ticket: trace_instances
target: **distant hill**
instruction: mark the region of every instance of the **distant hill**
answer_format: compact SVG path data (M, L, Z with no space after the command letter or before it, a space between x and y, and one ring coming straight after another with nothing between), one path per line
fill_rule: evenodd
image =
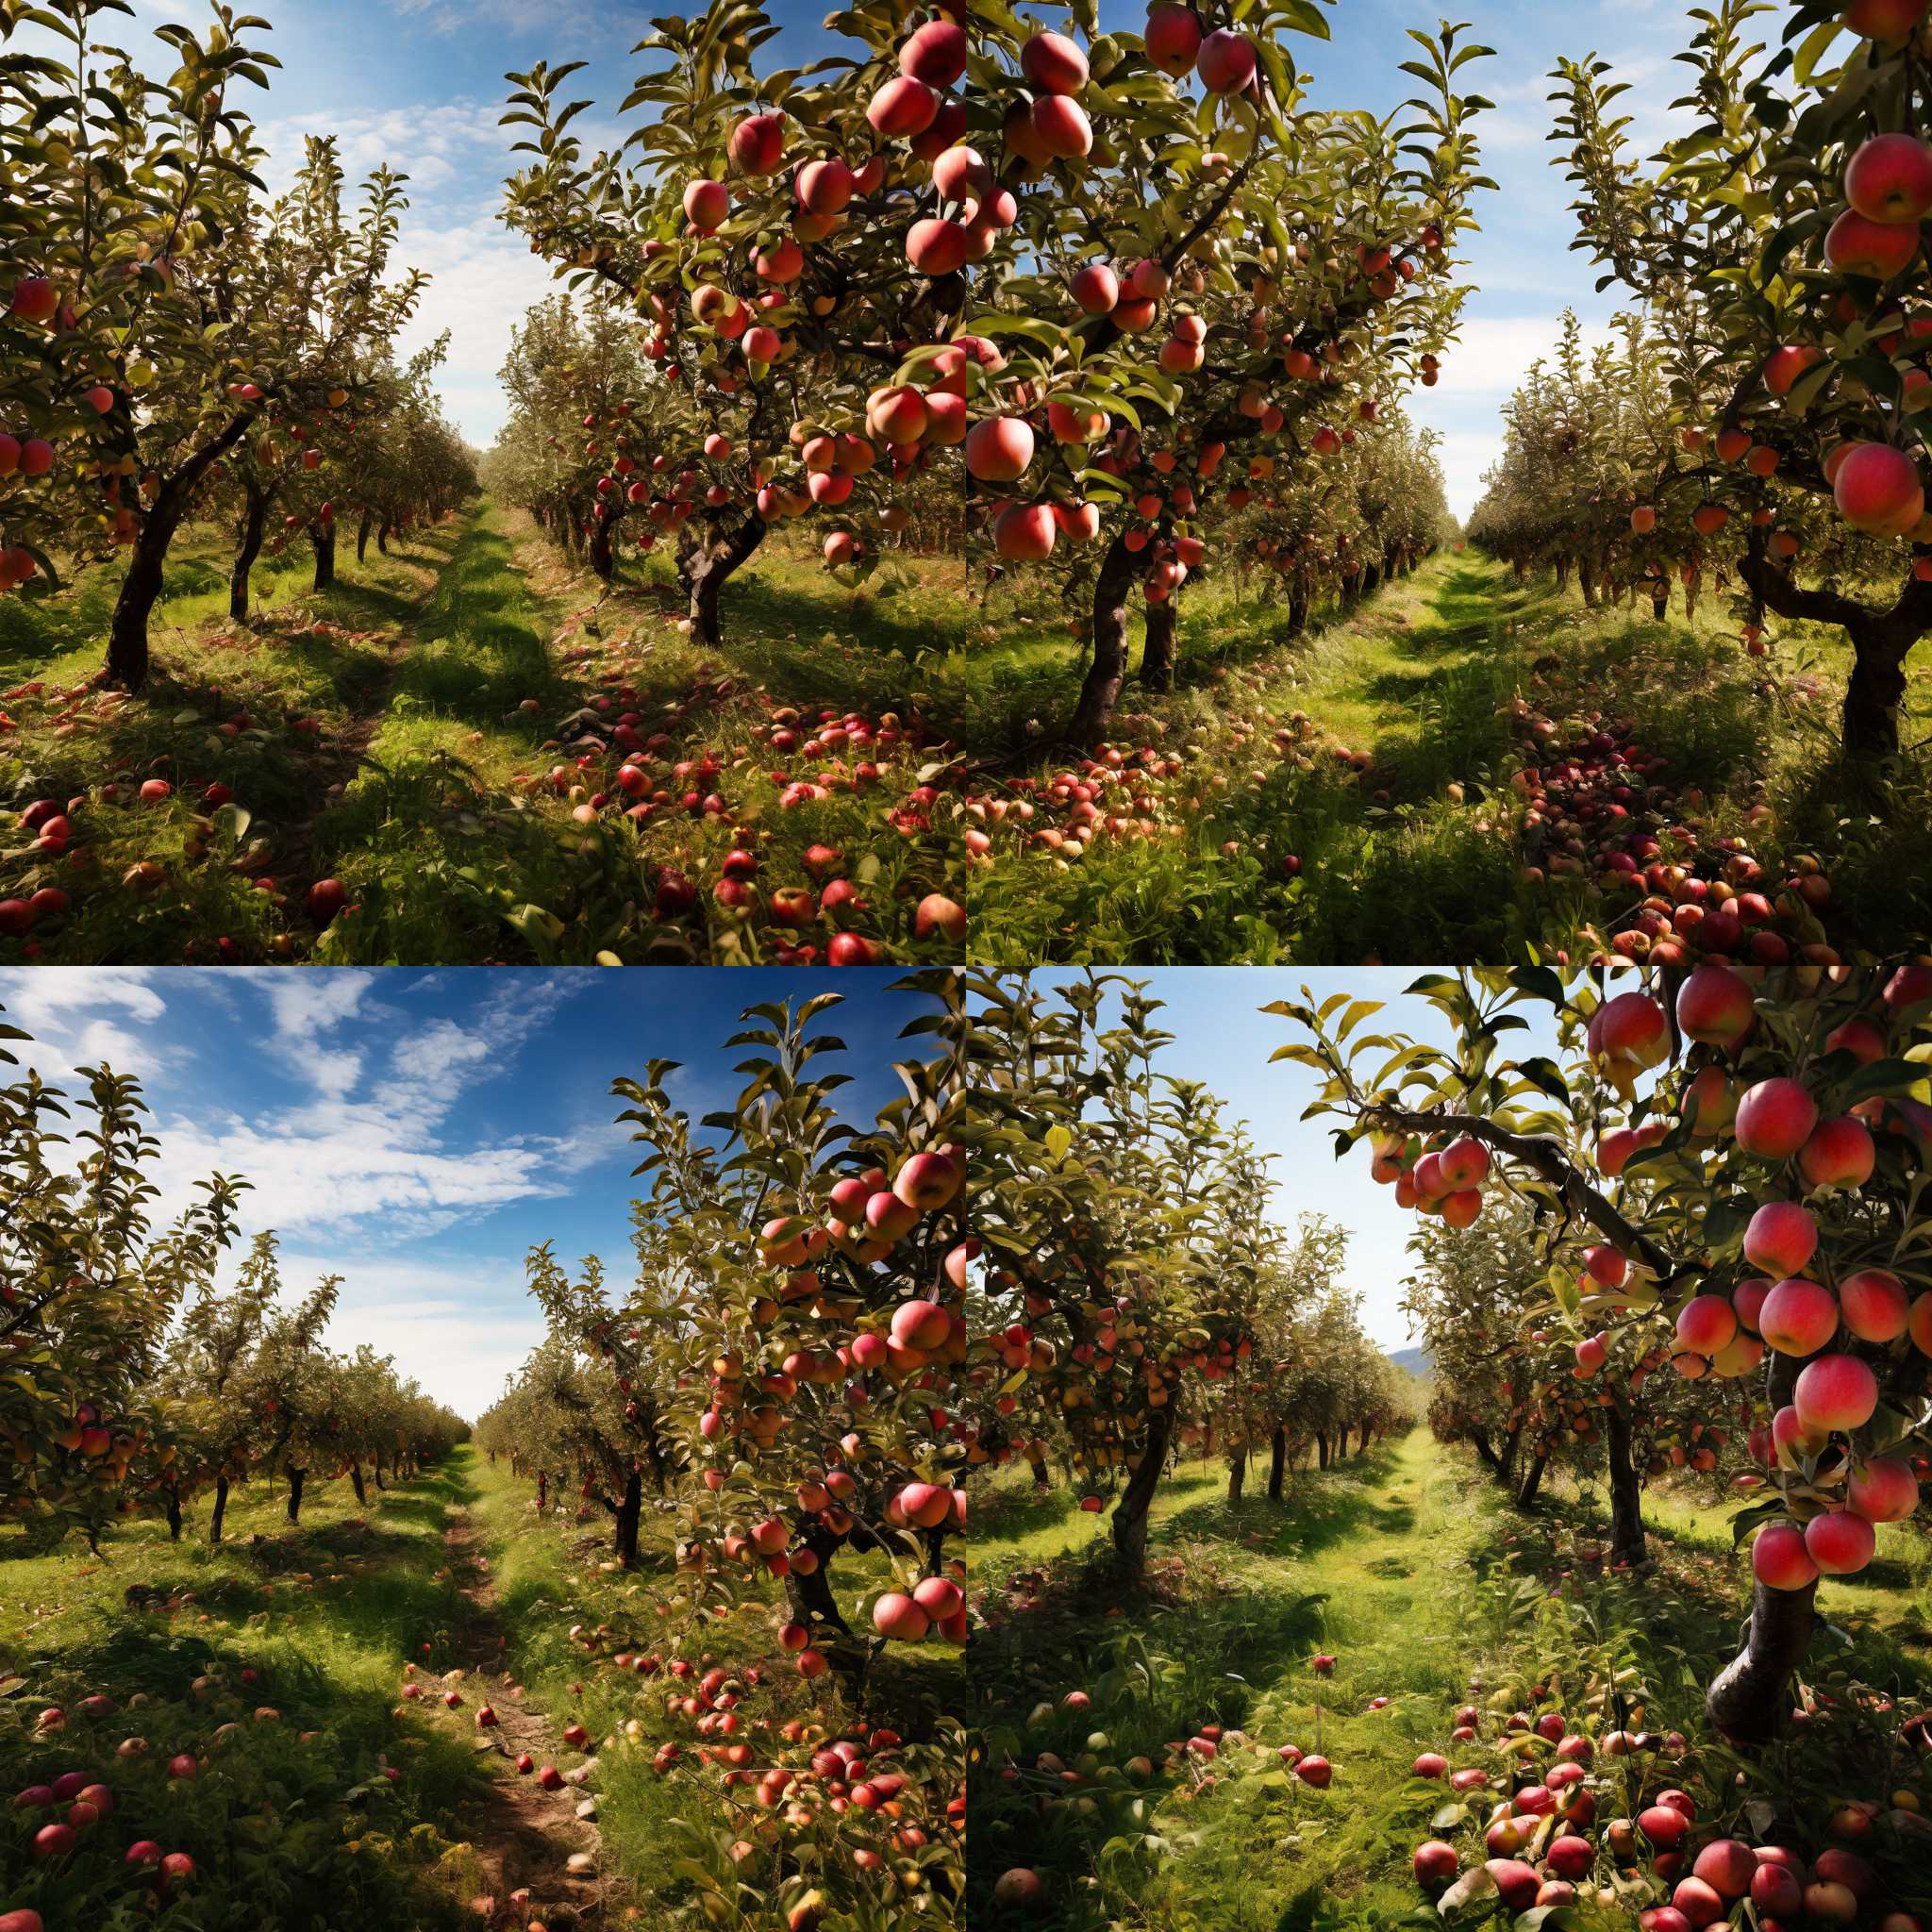
M1388 1358L1397 1367L1417 1377L1426 1378L1432 1372L1432 1364L1426 1350L1421 1347L1412 1347L1388 1353Z

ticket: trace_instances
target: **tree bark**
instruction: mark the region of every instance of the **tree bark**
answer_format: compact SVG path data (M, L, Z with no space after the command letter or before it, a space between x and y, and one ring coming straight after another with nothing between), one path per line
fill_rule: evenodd
M379 524L377 534L377 545L379 552L385 556L389 554L389 540L393 526L390 520L386 518Z
M1315 1435L1319 1469L1324 1471L1329 1467L1330 1459L1329 1439L1324 1432L1317 1431Z
M1640 1484L1633 1457L1629 1419L1621 1407L1613 1405L1607 1413L1607 1456L1612 1523L1612 1561L1637 1566L1645 1560L1646 1552Z
M1534 1507L1547 1463L1547 1451L1539 1447L1524 1474L1515 1498L1516 1507L1526 1512Z
M169 1527L171 1541L179 1542L182 1531L182 1519L180 1500L178 1491L171 1490L168 1495L166 1508L166 1518Z
M1291 581L1289 603L1288 634L1291 637L1298 637L1306 631L1309 611L1309 589L1305 572L1297 570Z
M373 511L365 509L359 521L357 541L357 559L359 565L366 559L366 552L370 536L374 527L375 518Z
M642 1491L641 1473L634 1467L628 1474L623 1500L615 1513L616 1519L613 1540L613 1552L626 1571L637 1566Z
M1045 1490L1050 1488L1050 1477L1047 1466L1043 1458L1027 1457L1035 1489Z
M1287 1446L1285 1425L1277 1425L1272 1437L1268 1496L1271 1501L1280 1502L1283 1492Z
M367 1493L365 1480L359 1459L352 1459L350 1466L350 1474L354 1492L358 1506L367 1507Z
M307 1470L291 1468L287 1472L290 1487L287 1507L288 1521L292 1524L298 1524L306 1479Z
M226 1474L219 1474L216 1479L214 1502L209 1529L209 1542L217 1545L222 1540L225 1508L229 1493L229 1482Z
M1144 1574L1149 1512L1152 1498L1164 1471L1171 1434L1171 1413L1165 1407L1150 1410L1142 1455L1112 1515L1112 1532L1118 1568L1126 1579L1138 1582Z
M1814 1625L1815 1582L1796 1591L1773 1590L1761 1584L1755 1585L1751 1619L1744 1646L1711 1684L1706 1697L1707 1713L1717 1731L1735 1745L1770 1743L1784 1726L1790 1710L1788 1682L1804 1658Z
M608 583L614 575L614 563L612 552L613 520L600 515L593 519L588 555L589 561L593 572L601 581Z
M108 684L136 694L145 683L149 666L148 623L163 586L163 566L173 540L206 473L241 440L252 419L244 416L234 419L222 432L190 458L162 487L142 523L111 620L106 670Z
M687 595L691 641L714 646L722 641L719 613L720 595L727 580L757 552L769 529L764 518L755 511L725 538L713 534L708 541L700 540L679 550L678 574Z
M1248 1460L1248 1453L1245 1444L1228 1458L1227 1502L1231 1505L1239 1504L1242 1498Z
M1173 688L1174 661L1174 641L1177 613L1171 595L1166 601L1146 606L1145 639L1140 680L1150 691L1168 693Z
M1136 573L1136 558L1125 546L1124 535L1117 535L1103 557L1093 590L1091 637L1092 658L1066 734L1070 741L1090 745L1105 738L1126 672L1127 603Z
M318 591L327 591L335 585L336 530L332 520L327 522L318 522L310 525L309 534L315 560L313 589Z
M262 548L270 494L251 478L247 483L243 524L230 579L230 616L235 621L244 621L249 616L252 569Z

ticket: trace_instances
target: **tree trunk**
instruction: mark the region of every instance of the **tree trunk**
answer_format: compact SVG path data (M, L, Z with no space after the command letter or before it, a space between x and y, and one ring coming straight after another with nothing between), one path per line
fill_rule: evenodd
M386 1491L381 1457L378 1451L372 1458L375 1485L378 1491Z
M171 1541L179 1542L182 1530L182 1519L179 1494L177 1491L171 1490L168 1495L166 1508L166 1518L169 1527Z
M1043 1458L1028 1457L1034 1485L1037 1489L1043 1490L1050 1488L1050 1477L1047 1465Z
M1571 559L1566 557L1559 557L1556 559L1555 568L1556 584L1559 592L1567 591L1571 573ZM1526 572L1522 560L1518 558L1515 575L1519 582L1524 578Z
M357 559L359 564L365 560L369 539L375 525L374 511L365 509L359 521L357 541Z
M608 583L614 575L614 564L612 551L613 519L599 515L593 521L588 555L591 569L601 581Z
M679 551L678 573L687 594L691 641L715 646L722 641L719 614L720 596L726 582L753 556L768 532L765 519L754 511L730 536L697 541Z
M1761 1744L1773 1740L1784 1726L1790 1710L1788 1682L1805 1656L1813 1628L1816 1582L1795 1591L1774 1590L1756 1584L1749 1627L1744 1646L1707 1690L1706 1710L1717 1731L1735 1745Z
M1516 1507L1524 1512L1533 1509L1547 1464L1547 1451L1540 1447L1533 1457L1518 1489L1515 1499Z
M1145 622L1145 638L1140 680L1150 691L1166 692L1173 689L1174 656L1174 649L1177 614L1171 595L1166 601L1148 605Z
M1289 604L1288 633L1291 637L1298 637L1306 631L1309 611L1309 588L1305 572L1296 570L1291 580Z
M1577 564L1577 577L1586 608L1595 608L1598 601L1595 582L1587 565L1579 560Z
M628 1475L623 1500L617 1510L612 1551L626 1570L635 1568L638 1560L639 1535L642 1495L641 1472L634 1467Z
M1274 1432L1271 1444L1271 1458L1268 1490L1269 1500L1276 1502L1280 1501L1283 1493L1287 1446L1285 1425L1277 1425Z
M377 534L377 545L379 552L385 556L389 554L389 540L393 526L389 519L385 518L379 524Z
M288 1521L292 1524L298 1524L307 1473L306 1469L291 1469L287 1472L290 1487L287 1507Z
M247 482L244 517L239 546L231 572L230 590L230 616L235 621L244 621L249 615L252 569L262 548L270 494L252 479Z
M1899 713L1907 688L1904 665L1912 641L1894 637L1878 625L1846 625L1855 655L1842 712L1844 749L1857 759L1875 759L1895 757L1900 750Z
M1112 1532L1118 1568L1125 1579L1138 1582L1144 1574L1149 1512L1152 1497L1164 1472L1171 1433L1171 1411L1164 1407L1151 1410L1141 1457L1113 1513Z
M1228 1457L1227 1501L1231 1505L1239 1504L1242 1498L1248 1460L1248 1450L1244 1445Z
M1660 624L1668 617L1670 593L1668 582L1661 582L1651 585L1650 591L1655 620Z
M367 1507L367 1493L365 1480L359 1459L353 1459L350 1465L350 1474L354 1493L358 1506Z
M229 1492L229 1482L225 1474L217 1476L215 1488L215 1497L209 1529L209 1541L213 1544L221 1543L225 1508Z
M1612 1562L1636 1566L1645 1561L1646 1550L1640 1485L1633 1457L1629 1419L1620 1407L1613 1405L1607 1413L1607 1456L1612 1523Z
M315 561L313 590L325 592L335 585L336 534L334 523L330 521L312 524L309 532Z
M138 693L146 680L149 659L148 623L163 586L163 564L175 527L152 514L141 532L121 588L111 620L107 664L108 682L132 693Z
M1319 1469L1324 1471L1329 1467L1330 1456L1328 1436L1324 1432L1318 1430L1315 1435Z
M1091 638L1092 658L1066 735L1074 743L1092 744L1105 737L1126 671L1127 604L1136 572L1136 558L1126 547L1123 536L1116 536L1102 560L1093 590Z

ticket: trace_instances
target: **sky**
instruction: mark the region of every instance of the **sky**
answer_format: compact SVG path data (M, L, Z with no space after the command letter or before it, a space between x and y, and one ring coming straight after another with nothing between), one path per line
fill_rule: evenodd
M613 140L618 106L645 61L630 56L663 0L258 0L250 8L274 22L264 43L284 64L254 108L270 151L285 168L300 158L305 133L335 132L352 175L386 160L410 175L413 199L398 258L435 276L409 347L449 330L453 348L441 384L452 417L479 448L493 442L506 412L497 379L516 320L552 290L547 272L495 218L514 132L500 127L507 71L526 71L540 59L589 61L572 88L596 105L575 126L591 151ZM1671 58L1690 37L1680 0L1464 0L1453 10L1498 58L1462 70L1465 82L1497 105L1477 123L1488 172L1501 192L1482 196L1465 278L1476 284L1459 348L1446 360L1440 387L1415 396L1415 417L1441 433L1453 509L1466 516L1501 448L1500 408L1532 360L1554 345L1561 308L1573 306L1601 340L1615 304L1594 293L1589 263L1567 250L1574 227L1549 133L1548 74L1558 55L1602 54L1633 87L1624 101L1641 153L1663 138L1669 103L1681 91ZM1398 64L1414 50L1404 30L1437 27L1441 10L1422 0L1332 0L1330 43L1291 36L1320 105L1391 110L1413 88ZM824 31L824 0L770 0L783 31L764 60L798 64L851 42ZM207 17L202 0L133 0L139 23L102 36L137 47L155 24ZM1102 28L1135 30L1144 14L1141 0L1101 0ZM1022 17L1059 25L1062 8L1022 5Z
M908 1055L897 1033L927 1002L887 992L899 972L540 972L532 969L250 971L175 969L0 970L0 1011L34 1039L11 1051L70 1094L86 1091L74 1070L100 1064L141 1078L161 1149L158 1223L190 1201L195 1182L215 1172L245 1177L241 1250L259 1228L279 1231L285 1292L297 1298L326 1272L344 1276L328 1344L346 1352L366 1341L468 1419L487 1407L543 1333L523 1265L530 1246L549 1240L566 1266L597 1253L614 1287L630 1283L634 1150L608 1087L660 1057L682 1063L666 1091L693 1116L732 1104L745 1049L723 1050L748 1006L834 989L855 997L818 1023L851 1049L836 1062L854 1081L839 1097L847 1119L869 1124L879 1106L902 1093L891 1064Z
M267 1226L280 1233L285 1292L296 1298L325 1272L344 1277L329 1344L345 1352L367 1341L466 1418L487 1407L543 1333L523 1268L530 1246L550 1240L567 1266L597 1253L614 1287L630 1283L629 1214L636 1156L608 1085L659 1057L682 1062L668 1090L694 1116L730 1103L742 1084L724 1043L750 1005L835 990L848 996L820 1025L846 1042L844 1117L863 1124L900 1091L891 1063L908 1054L898 1034L926 1002L891 991L898 971L351 971L173 969L0 970L0 1013L33 1038L14 1051L50 1083L83 1091L75 1069L102 1065L141 1078L160 1144L158 1222L189 1201L195 1182L215 1171L246 1178L242 1242ZM1176 1037L1160 1067L1212 1087L1274 1161L1276 1218L1291 1230L1304 1211L1321 1211L1352 1230L1346 1286L1360 1295L1368 1332L1391 1351L1411 1340L1399 1307L1412 1222L1371 1178L1365 1148L1335 1160L1328 1124L1299 1119L1318 1087L1310 1072L1268 1058L1296 1034L1290 1023L1257 1010L1272 1001L1343 992L1390 1002L1373 1027L1449 1043L1434 1008L1404 995L1414 969L1160 969L1133 974L1167 1004L1159 1024Z

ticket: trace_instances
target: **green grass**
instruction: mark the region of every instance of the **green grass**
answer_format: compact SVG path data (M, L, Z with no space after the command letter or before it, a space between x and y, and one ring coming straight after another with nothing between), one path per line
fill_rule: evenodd
M347 1482L311 1485L299 1529L286 1524L282 1501L258 1481L234 1492L221 1546L205 1542L205 1508L174 1544L159 1523L137 1522L113 1535L97 1559L75 1543L47 1556L25 1556L18 1537L0 1538L0 1651L8 1675L0 1709L0 1752L18 1789L78 1770L108 1784L117 1802L69 1856L47 1864L30 1856L34 1831L64 1811L9 1811L0 1845L0 1906L39 1909L48 1926L152 1924L183 1932L250 1932L266 1923L305 1932L393 1923L433 1928L463 1924L449 1874L461 1866L460 1820L475 1778L471 1752L450 1735L400 1716L392 1707L403 1663L460 1607L442 1562L444 1510L464 1490L461 1462L356 1503ZM196 1876L162 1893L158 1910L136 1909L145 1889L122 1862L126 1845L142 1837L194 1858ZM169 1778L166 1766L181 1751L203 1760L192 1783ZM50 1705L68 1711L66 1729L39 1735L34 1721ZM79 1700L101 1693L115 1700L112 1715L82 1717ZM130 1736L148 1740L142 1756L121 1757L115 1747Z
M0 801L72 800L78 864L17 841L0 855L0 898L58 886L73 903L24 940L0 937L0 961L800 962L822 957L839 924L854 926L893 961L955 956L944 936L915 937L913 908L935 891L968 908L970 955L984 962L1254 963L1504 958L1534 946L1589 956L1638 910L1634 890L1527 874L1511 775L1533 757L1511 708L1557 720L1559 745L1602 713L1665 767L1653 805L1662 824L1695 824L1682 854L1710 876L1742 839L1774 885L1809 854L1832 875L1827 939L1888 950L1922 937L1932 856L1919 831L1932 804L1932 760L1921 747L1881 782L1842 770L1831 748L1843 646L1796 626L1765 661L1747 658L1710 599L1694 624L1597 608L1470 553L1442 553L1352 610L1323 610L1295 637L1272 585L1227 573L1191 588L1181 614L1177 690L1154 698L1130 680L1100 763L1055 741L1084 667L1059 595L1026 574L990 579L957 558L895 554L856 589L828 576L797 533L780 532L724 590L723 645L693 646L663 552L627 560L608 587L549 545L524 514L489 504L361 567L345 556L335 592L307 592L292 555L266 573L258 627L225 621L218 533L196 532L173 570L156 634L158 679L136 703L75 689L98 664L112 579L97 573L63 597L0 608L0 674L17 729L0 728ZM861 904L788 929L765 916L770 895L846 876ZM629 719L650 784L639 817L614 783L622 755L584 729ZM888 738L816 757L772 741L798 711L797 738L851 715ZM748 910L716 897L725 855L741 844L758 858ZM323 931L304 909L316 878L340 878L352 908ZM1932 730L1932 681L1921 667L1910 687L1908 736ZM175 784L166 805L136 807L128 794L149 775ZM697 903L659 912L666 874L689 879ZM209 781L228 786L246 821L201 803Z
M1926 1548L1901 1531L1870 1579L1829 1586L1822 1604L1834 1629L1816 1643L1807 1675L1841 1714L1762 1761L1739 1760L1706 1734L1701 1686L1736 1640L1741 1574L1712 1507L1674 1491L1645 1497L1658 1563L1636 1579L1605 1571L1593 1499L1566 1492L1537 1517L1517 1516L1474 1466L1420 1432L1326 1472L1293 1476L1280 1504L1255 1493L1230 1507L1222 1461L1184 1463L1157 1492L1146 1590L1123 1592L1108 1563L1104 1520L1079 1512L1074 1493L1004 1474L976 1503L974 1580L989 1628L975 1666L992 1770L974 1786L974 1923L996 1928L1027 1921L990 1904L991 1883L1010 1866L1032 1867L1045 1879L1052 1922L1074 1932L1137 1926L1174 1932L1366 1931L1431 1917L1408 1870L1415 1843L1447 1834L1474 1860L1481 1815L1439 1816L1451 1794L1410 1772L1424 1749L1495 1769L1492 1748L1450 1744L1451 1710L1468 1698L1492 1713L1556 1706L1575 1728L1681 1728L1692 1742L1684 1759L1604 1760L1603 1818L1634 1809L1665 1782L1691 1785L1713 1821L1767 1799L1798 1840L1816 1845L1841 1800L1925 1784L1894 1757L1897 1716L1868 1720L1848 1709L1854 1685L1878 1686L1908 1711L1932 1693L1924 1614ZM1902 1904L1923 1906L1929 1887L1908 1843L1887 1840L1876 1850ZM1277 1753L1287 1743L1331 1759L1333 1784L1316 1791L1291 1775ZM1223 1737L1211 1762L1172 1749L1217 1724ZM1318 1651L1337 1658L1332 1676L1314 1673Z
M760 1765L775 1761L773 1733L787 1718L818 1724L834 1737L845 1730L830 1678L806 1686L772 1639L785 1608L776 1584L749 1587L732 1614L694 1628L684 1613L662 1614L675 1600L677 1512L645 1507L637 1569L621 1571L609 1557L609 1517L601 1510L579 1517L560 1507L539 1518L532 1482L475 1460L474 1513L497 1594L499 1616L508 1642L504 1663L544 1709L577 1717L597 1740L597 1790L605 1869L622 1888L630 1915L654 1925L694 1903L697 1873L707 1870L774 1896L829 1853L770 1837L741 1861L729 1852L751 1828L728 1823L715 1774L703 1771L691 1720L666 1710L664 1693L675 1681L660 1670L646 1676L613 1667L614 1656L641 1652L716 1663L749 1685L743 1707ZM956 1746L946 1741L941 1721L967 1708L966 1674L958 1653L937 1645L893 1646L872 1667L863 1690L865 1723L891 1727L949 1770L934 1786L941 1802L964 1773ZM841 1557L836 1586L842 1602L886 1578L884 1558ZM683 1755L672 1775L655 1768L655 1754L669 1743ZM592 1646L571 1638L574 1626L603 1634ZM775 1922L749 1911L746 1928Z

